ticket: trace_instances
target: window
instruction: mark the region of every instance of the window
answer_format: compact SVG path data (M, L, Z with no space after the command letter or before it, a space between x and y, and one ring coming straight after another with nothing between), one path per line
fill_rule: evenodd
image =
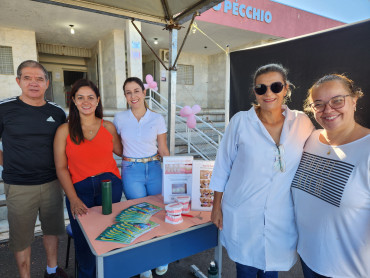
M183 65L179 64L177 67L177 84L188 85L193 85L194 83L194 66L192 65Z
M2 46L0 46L0 74L9 75L13 75L14 73L13 61L12 52L12 47Z

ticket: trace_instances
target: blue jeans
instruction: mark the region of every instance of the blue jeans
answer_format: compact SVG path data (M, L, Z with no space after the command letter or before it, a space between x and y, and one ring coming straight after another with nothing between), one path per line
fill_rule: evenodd
M108 179L112 181L112 202L115 203L121 201L122 191L121 181L118 177L111 173L104 173L94 177L89 177L81 181L74 184L77 195L88 208L102 205L101 181ZM78 278L92 278L96 277L96 260L90 249L88 244L80 228L78 222L74 219L70 209L70 203L67 197L66 200L66 205L68 212L73 235L76 254L76 258L78 263Z
M326 276L324 276L317 273L312 270L306 265L302 259L301 257L300 259L302 267L302 270L305 278L329 278Z
M240 264L236 262L237 278L257 278L255 277L262 278L278 278L278 272L276 271L265 271L249 266Z
M154 195L161 194L162 190L162 172L161 165L160 161L152 161L145 163L135 162L131 162L123 160L122 163L122 176L123 190L125 195L128 200L133 199L142 198L150 195Z

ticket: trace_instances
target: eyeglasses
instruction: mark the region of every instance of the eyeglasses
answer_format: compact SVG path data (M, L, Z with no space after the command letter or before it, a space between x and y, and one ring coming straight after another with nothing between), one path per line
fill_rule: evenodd
M276 148L274 148L274 152L275 156L274 161L274 168L276 171L285 172L286 168L286 164L284 160L284 149L283 145L276 145Z
M261 95L265 94L267 91L268 87L270 87L271 91L276 94L281 92L285 86L286 85L280 82L275 82L268 86L264 84L259 84L254 87L254 90L256 94Z
M333 109L338 109L342 108L345 104L345 97L349 96L351 95L339 95L333 97L326 102L319 100L312 103L309 106L317 112L323 112L325 109L327 104Z

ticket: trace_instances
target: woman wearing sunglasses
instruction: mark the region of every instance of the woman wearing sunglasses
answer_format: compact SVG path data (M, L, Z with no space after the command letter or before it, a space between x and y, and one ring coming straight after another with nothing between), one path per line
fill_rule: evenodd
M268 64L257 69L254 76L254 93L257 103L250 110L237 113L231 120L226 130L218 151L210 186L215 192L211 220L221 231L221 242L226 248L231 259L236 262L237 278L262 277L278 277L278 271L288 271L295 263L297 259L296 253L297 233L295 225L293 205L290 190L290 185L298 166L305 142L314 128L308 117L302 112L290 110L284 103L291 92L286 69L277 64Z
M352 80L343 75L331 74L320 78L309 90L305 105L307 111L313 112L315 119L323 128L312 133L306 144L300 165L292 184L292 190L295 207L296 218L299 235L298 252L301 258L304 277L370 277L370 130L356 123L354 116L356 109L357 100L363 95L360 89L355 87Z

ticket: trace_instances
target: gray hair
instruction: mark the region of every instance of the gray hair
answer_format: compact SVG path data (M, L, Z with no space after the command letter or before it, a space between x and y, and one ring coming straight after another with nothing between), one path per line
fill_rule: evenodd
M17 71L17 78L20 79L21 77L23 68L27 67L34 68L38 68L42 70L44 73L46 82L48 79L49 81L49 76L47 71L41 64L36 61L32 60L27 60L25 61L24 61L18 66Z

